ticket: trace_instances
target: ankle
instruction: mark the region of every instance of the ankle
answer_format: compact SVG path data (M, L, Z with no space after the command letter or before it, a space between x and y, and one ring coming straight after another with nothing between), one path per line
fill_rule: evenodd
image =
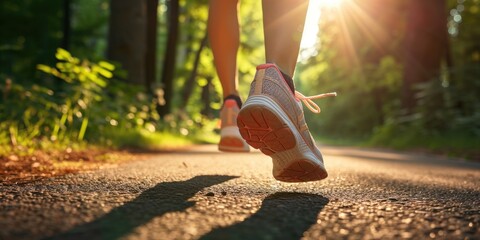
M280 70L280 71L282 74L282 75L286 82L293 94L295 94L295 88L294 83L292 77Z
M267 62L266 64L259 65L257 68L257 70L262 68L271 67L275 67L282 75L282 76L289 87L293 94L295 94L295 88L293 79L291 75L287 73L279 66L275 63L271 62Z
M223 101L225 104L225 101L231 99L235 101L236 101L238 107L241 108L242 106L242 101L240 97L239 98L238 94L231 94L227 96L226 96Z

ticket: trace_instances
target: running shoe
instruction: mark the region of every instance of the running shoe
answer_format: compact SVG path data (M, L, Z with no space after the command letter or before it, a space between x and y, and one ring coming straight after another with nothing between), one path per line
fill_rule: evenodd
M323 157L310 133L309 129L305 121L302 102L313 112L320 113L320 108L311 100L325 97L336 96L336 92L307 97L300 93L295 91L291 78L281 72L275 64L264 64L257 67L257 72L252 83L249 96L239 113L237 121L240 133L249 145L270 156L273 162L273 175L276 180L287 182L304 182L325 179L328 175L323 162Z
M221 151L234 152L249 152L250 150L248 145L241 136L237 124L237 117L240 110L239 102L238 104L236 100L232 98L228 98L224 100L224 104L220 112L221 123L221 127L220 134L221 138L217 148Z

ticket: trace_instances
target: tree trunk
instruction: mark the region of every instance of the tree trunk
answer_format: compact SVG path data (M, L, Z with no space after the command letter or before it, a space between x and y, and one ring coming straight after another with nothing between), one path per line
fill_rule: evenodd
M407 111L407 113L412 113L417 103L415 97L416 92L414 88L416 84L434 79L440 75L441 62L446 55L447 47L447 19L446 0L424 0L418 1L414 0L410 0L407 9L407 30L405 40L404 71L404 80L402 102L403 106Z
M162 82L164 93L165 105L159 106L158 111L160 116L164 116L170 113L172 104L173 94L173 82L176 66L176 56L178 33L179 17L179 13L180 8L178 0L168 0L167 3L168 25L168 34L166 46L166 50L164 59L162 77Z
M146 80L145 66L146 64L146 41L147 6L146 0L110 0L110 17L109 28L108 47L107 54L109 59L115 61L119 62L128 73L126 80L128 82L138 84L145 84Z
M195 86L195 80L197 77L198 70L198 66L200 61L201 54L208 41L208 35L206 31L205 35L202 40L199 48L196 53L194 61L193 69L192 69L190 77L187 79L184 85L182 97L183 97L182 106L181 105L182 110L186 106L191 95L193 91L193 87Z
M158 6L158 0L147 0L147 27L146 58L146 79L145 83L146 89L148 93L152 93L152 85L156 79L156 42L157 38Z
M69 50L70 46L71 30L71 21L72 17L71 10L71 0L64 0L63 3L63 14L64 12L63 19L63 36L61 46L64 49Z
M210 119L214 118L213 117L212 108L210 107L211 99L211 95L213 86L212 85L212 81L213 77L209 76L206 77L207 83L202 89L201 96L201 100L203 104L203 107L200 113Z

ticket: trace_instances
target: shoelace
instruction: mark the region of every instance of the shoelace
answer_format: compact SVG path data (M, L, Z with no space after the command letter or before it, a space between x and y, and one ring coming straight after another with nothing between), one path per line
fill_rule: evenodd
M314 113L319 114L321 111L320 107L314 102L311 100L315 99L318 99L328 97L333 97L337 96L337 93L335 92L327 93L311 96L306 96L301 93L297 91L295 91L295 97L303 102L305 106L307 106L308 109Z

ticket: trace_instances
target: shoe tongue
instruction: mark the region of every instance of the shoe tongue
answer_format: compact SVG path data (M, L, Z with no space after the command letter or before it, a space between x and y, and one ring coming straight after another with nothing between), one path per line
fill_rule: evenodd
M293 80L290 76L286 74L283 71L279 71L282 73L283 77L288 85L293 94L295 94L295 89Z
M235 95L230 95L225 98L224 99L224 105L229 104L232 104L230 103L229 102L231 101L228 101L228 103L227 104L227 99L228 100L234 100L239 108L243 107L242 106L242 102L239 96Z

